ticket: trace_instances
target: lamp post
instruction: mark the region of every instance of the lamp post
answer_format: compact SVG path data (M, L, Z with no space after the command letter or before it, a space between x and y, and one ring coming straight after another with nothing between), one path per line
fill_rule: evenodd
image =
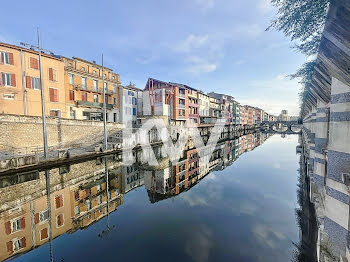
M43 137L44 155L44 159L48 159L48 149L47 132L45 106L45 93L42 76L42 69L41 52L43 51L47 51L51 53L54 53L48 50L42 49L41 45L41 41L39 28L37 28L37 39L38 41L37 46L21 42L20 44L24 46L34 50L37 49L38 51L39 59L39 67L40 81L39 86L41 93L41 99L42 121ZM49 170L45 170L46 182L47 200L48 214L49 218L48 222L49 226L49 230L50 252L50 261L53 261L53 257L52 236L52 225L51 216L50 187L50 172Z
M106 150L108 149L107 142L107 129L106 125L107 121L106 110L106 95L104 73L104 62L103 53L102 56L102 74L103 92L103 113L104 131L104 149Z

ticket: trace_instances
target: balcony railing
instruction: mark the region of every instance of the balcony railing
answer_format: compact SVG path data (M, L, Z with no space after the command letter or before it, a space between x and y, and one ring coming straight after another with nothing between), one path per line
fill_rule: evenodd
M80 84L74 84L74 88L77 90L79 90L84 91L97 93L102 94L102 90L103 91L101 88L97 88L97 89L93 87L84 86ZM110 90L107 90L106 93L108 95L113 95L114 92Z
M179 97L181 98L185 98L185 93L179 93Z
M103 108L103 103L94 102L78 100L77 102L76 100L76 104L80 106L90 107L99 108ZM106 108L108 109L112 109L113 108L113 104L106 104Z

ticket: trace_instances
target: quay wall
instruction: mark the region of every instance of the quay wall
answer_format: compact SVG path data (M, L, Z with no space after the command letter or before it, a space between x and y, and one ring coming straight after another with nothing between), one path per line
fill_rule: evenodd
M26 154L35 153L36 150L42 151L43 145L43 138L42 121L41 117L3 114L0 114L0 130L1 134L0 139L0 152L8 152L18 154ZM53 149L58 148L67 148L85 146L93 144L103 139L103 122L98 121L80 120L75 120L52 117L46 117L47 126L48 146ZM123 127L123 124L117 123L107 123L107 130L112 133L117 131Z
M348 30L350 26L350 2L346 0L331 1L331 2L317 58L311 86L311 93L305 101L307 112L303 120L303 132L302 136L303 156L306 164L305 168L310 180L310 198L315 207L319 230L318 239L318 261L328 261L331 255L336 257L343 261L350 261L350 254L349 250L350 244L350 179L350 35Z

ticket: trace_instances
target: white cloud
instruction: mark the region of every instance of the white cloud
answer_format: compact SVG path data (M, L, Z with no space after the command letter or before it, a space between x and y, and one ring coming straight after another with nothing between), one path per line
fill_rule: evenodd
M179 43L175 48L176 51L181 52L188 53L203 46L208 43L208 40L209 36L207 35L198 35L190 34L187 38Z
M202 12L205 13L210 9L214 7L215 3L215 1L213 0L195 0L195 2Z
M214 71L217 69L217 65L215 64L204 61L190 66L186 69L187 72L194 75L199 75L205 73L209 73Z
M251 38L255 38L261 35L264 31L264 29L258 24L238 24L235 29L235 33L241 37L244 36Z
M258 2L257 7L259 12L263 14L265 14L270 12L275 8L272 5L270 0L258 0Z
M259 107L271 114L278 115L284 109L288 110L289 114L295 116L299 114L299 100L298 93L301 87L297 80L291 80L283 74L279 74L271 79L265 80L255 80L248 82L246 88L248 91L242 97L237 97L238 101L242 104L247 104Z

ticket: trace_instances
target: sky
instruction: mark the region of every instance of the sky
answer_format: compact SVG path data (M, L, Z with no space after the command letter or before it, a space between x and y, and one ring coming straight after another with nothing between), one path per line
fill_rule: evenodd
M290 80L288 75L294 72L306 61L306 57L290 47L294 44L280 32L265 30L276 13L276 9L266 0L130 0L68 1L64 0L38 1L21 1L16 2L19 7L15 12L3 12L0 27L0 41L17 45L21 42L36 43L37 39L36 32L38 26L41 32L43 48L50 50L57 54L69 57L73 56L99 62L103 53L106 66L120 74L123 85L133 83L143 90L149 77L161 80L182 83L205 92L217 92L234 96L238 102L259 107L272 114L278 115L282 109L288 110L290 115L298 115L299 109L298 94L300 87L296 80ZM3 1L2 10L14 10L14 1Z

